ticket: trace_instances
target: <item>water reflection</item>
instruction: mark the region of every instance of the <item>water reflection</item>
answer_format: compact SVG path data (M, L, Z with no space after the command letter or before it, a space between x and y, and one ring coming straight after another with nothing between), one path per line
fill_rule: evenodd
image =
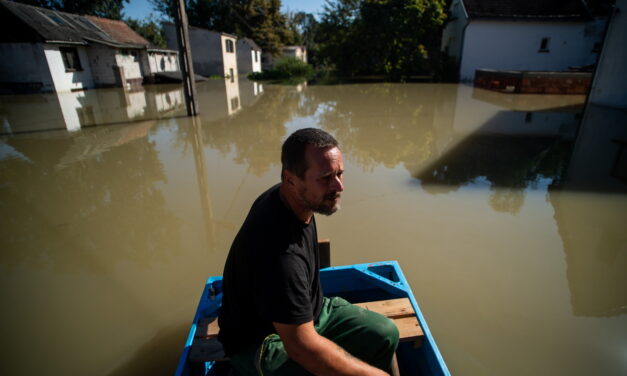
M319 235L333 239L337 265L391 258L400 260L454 374L529 374L538 369L559 369L570 374L622 374L625 322L626 216L625 174L625 112L597 108L586 112L579 127L582 96L528 96L494 93L456 85L407 84L376 84L296 87L264 86L241 78L237 81L213 80L199 84L200 115L87 128L79 119L80 130L13 134L20 120L25 129L35 130L53 120L68 129L61 105L48 97L0 97L4 135L0 141L0 293L9 306L0 320L7 339L42 338L7 349L8 374L34 374L39 365L28 361L33 352L40 354L49 374L171 374L203 281L221 270L232 239L257 194L279 180L280 144L294 129L316 125L334 133L342 145L347 170L344 208L337 216L319 219ZM162 112L164 118L179 112L176 95L125 99L104 90L102 104L92 101L94 122L125 118L149 116L148 103L172 105L172 112ZM85 332L100 340L85 348ZM181 89L170 85L154 91L165 93ZM529 336L529 328L537 328L538 336ZM46 321L41 320L41 306L46 309Z
M146 135L155 122L145 122L125 126L84 130L79 133L63 133L47 134L43 137L14 137L6 140L7 147L24 157L5 159L0 166L0 226L4 231L0 239L0 248L6 251L0 255L0 265L30 264L71 273L88 270L92 273L110 272L114 265L122 261L146 265L158 258L170 258L178 247L178 229L181 222L164 206L164 199L158 185L167 181L154 144Z
M286 135L286 123L296 116L304 116L307 112L308 106L303 106L300 95L292 87L272 87L264 92L248 105L246 109L227 119L205 115L203 111L200 116L202 123L203 139L205 144L218 151L224 156L233 152L233 159L236 163L245 165L250 173L260 176L266 173L271 167L280 165L280 150L282 141Z
M610 317L627 313L627 234L624 230L627 222L627 206L618 193L625 194L627 190L627 162L625 158L625 149L627 145L627 111L594 105L588 105L563 178L549 194L549 199L555 210L555 218L564 247L567 264L567 275L571 296L571 302L574 314L580 316ZM580 192L576 194L563 194L566 192ZM584 196L594 196L593 201Z
M182 90L179 85L160 85L158 86L146 86L144 90L131 92L118 88L91 90L74 92L28 95L4 96L0 98L0 114L3 118L3 134L17 134L29 132L64 129L70 131L76 131L84 127L89 126L122 123L146 119L151 119L181 115L185 113Z

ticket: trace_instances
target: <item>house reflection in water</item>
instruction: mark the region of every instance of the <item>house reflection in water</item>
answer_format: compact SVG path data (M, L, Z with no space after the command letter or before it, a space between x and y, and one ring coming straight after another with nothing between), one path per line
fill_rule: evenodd
M144 90L130 92L117 88L58 93L6 96L0 97L0 114L1 124L0 133L5 135L54 130L76 131L87 126L121 124L135 121L165 118L185 115L185 106L181 85L146 85ZM243 78L239 80L236 75L234 79L212 80L198 84L198 90L201 119L213 121L236 114L245 106L252 104L263 92L263 85Z
M453 111L451 142L446 147L446 152L437 154L431 165L422 169L415 175L421 182L424 189L433 193L440 193L458 189L462 186L489 183L491 191L490 204L495 211L517 214L524 203L524 189L537 186L541 182L548 184L559 181L564 171L572 141L576 135L582 98L578 96L564 97L563 102L547 101L545 96L539 95L524 96L489 92L460 85L457 93L456 107Z
M570 96L563 96L563 103L552 102L549 109L541 96L512 95L474 90L470 96L467 88L460 87L452 121L453 132L446 152L438 154L432 161L431 165L415 174L427 192L446 193L467 186L488 184L491 190L490 205L494 210L517 215L522 207L528 190L546 190L547 199L554 209L554 217L563 246L572 311L575 316L609 317L627 313L627 234L624 230L627 222L627 208L625 197L627 189L627 110L590 104L582 116L583 108Z
M555 211L555 218L563 244L567 265L567 275L573 313L578 316L609 317L627 313L627 239L625 228L627 221L627 208L624 197L627 191L627 110L593 105L589 105L586 109L578 136L573 147L564 176L549 194L549 199ZM584 196L595 196L586 200Z
M65 129L69 131L76 131L86 126L103 125L124 123L132 121L182 115L185 110L181 88L177 84L167 86L153 86L145 90L130 92L119 88L90 90L86 91L29 95L3 97L0 103L0 113L4 118L4 128L1 133L15 134L38 131L57 130Z

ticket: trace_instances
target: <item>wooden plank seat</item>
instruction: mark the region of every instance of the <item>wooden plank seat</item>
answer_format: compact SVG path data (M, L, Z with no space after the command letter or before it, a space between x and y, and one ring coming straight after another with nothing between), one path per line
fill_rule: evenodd
M401 342L413 342L416 347L420 345L424 336L422 329L416 318L414 310L408 298L394 299L359 303L355 304L365 309L379 313L393 320L399 329L400 339ZM219 328L217 318L206 318L199 320L195 337L190 352L189 359L197 362L226 360L221 344L217 339Z

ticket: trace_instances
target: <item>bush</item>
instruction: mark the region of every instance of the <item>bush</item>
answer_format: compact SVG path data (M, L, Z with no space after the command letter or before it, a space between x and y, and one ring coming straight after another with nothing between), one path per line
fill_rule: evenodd
M301 78L308 79L312 78L314 74L314 70L312 66L295 58L289 57L278 60L275 65L274 69L261 72L254 72L249 75L250 79L269 80L283 80L295 78Z

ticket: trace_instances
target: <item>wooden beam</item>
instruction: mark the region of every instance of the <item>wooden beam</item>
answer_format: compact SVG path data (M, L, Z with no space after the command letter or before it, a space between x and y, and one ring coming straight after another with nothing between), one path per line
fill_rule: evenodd
M370 311L379 313L393 320L399 329L401 342L414 341L421 341L424 334L415 316L415 312L409 298L400 298L387 300L360 303L354 304ZM195 336L199 338L210 339L217 337L219 330L218 320L215 318L206 318L199 320Z
M397 299L394 299L378 301L373 301L353 304L365 309L379 313L387 317L392 319L415 316L415 312L409 298L401 298Z

